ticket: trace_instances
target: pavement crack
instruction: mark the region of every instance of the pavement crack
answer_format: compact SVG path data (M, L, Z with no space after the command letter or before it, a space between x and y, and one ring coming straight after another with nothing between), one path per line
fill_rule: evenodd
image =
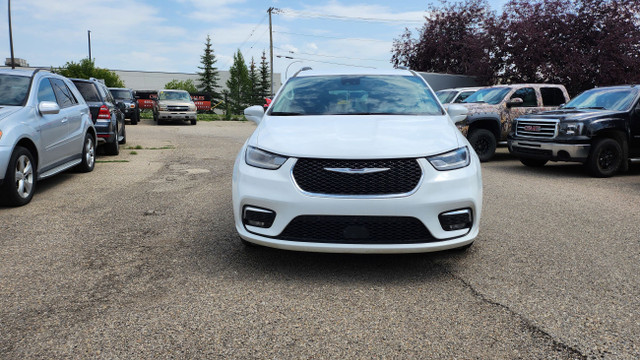
M579 350L555 338L549 333L534 323L523 315L515 311L508 306L493 300L480 292L472 285L467 281L453 272L444 264L435 264L441 267L442 271L458 281L471 292L474 297L487 304L504 310L516 318L520 320L526 330L533 334L550 342L554 351L566 353L568 359L588 359L588 356L584 354Z

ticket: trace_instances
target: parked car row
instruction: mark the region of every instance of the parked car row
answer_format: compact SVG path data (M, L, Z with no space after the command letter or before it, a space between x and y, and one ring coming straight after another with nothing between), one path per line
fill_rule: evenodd
M607 177L628 169L629 160L640 157L640 86L619 86L596 88L583 92L570 101L567 91L562 85L546 84L514 84L488 87L476 90L465 88L441 90L438 98L445 102L458 102L470 109L467 117L456 124L461 132L466 135L481 161L490 161L499 142L506 142L511 153L519 158L525 166L543 166L549 161L566 161L583 163L591 175L598 177ZM456 100L462 93L476 91L461 101Z

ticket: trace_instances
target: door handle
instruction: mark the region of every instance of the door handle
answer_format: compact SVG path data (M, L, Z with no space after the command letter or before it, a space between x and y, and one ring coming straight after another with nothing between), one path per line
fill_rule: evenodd
M62 119L61 122L64 123L68 122L68 118L66 117Z

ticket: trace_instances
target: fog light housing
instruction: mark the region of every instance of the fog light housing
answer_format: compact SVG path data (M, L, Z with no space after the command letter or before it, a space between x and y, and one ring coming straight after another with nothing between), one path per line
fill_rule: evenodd
M442 213L438 216L442 229L446 231L452 231L464 229L471 228L473 221L472 213L471 209L467 208L468 209L461 209Z
M251 226L263 228L267 228L271 227L275 219L276 215L274 211L266 209L249 206L245 206L243 209L243 214L242 218L244 226Z

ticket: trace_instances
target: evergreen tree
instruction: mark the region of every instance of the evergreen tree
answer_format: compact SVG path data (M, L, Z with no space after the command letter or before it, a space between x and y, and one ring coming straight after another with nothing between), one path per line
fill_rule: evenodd
M262 105L264 100L262 99L259 76L255 62L252 57L251 63L249 69L249 78L251 86L250 92L249 103L251 105Z
M266 51L263 50L260 66L259 72L260 84L258 88L261 99L263 102L265 97L271 97L270 69L267 62Z
M250 94L251 84L249 77L249 73L242 54L239 49L235 55L233 63L229 70L229 78L226 83L229 92L228 99L231 113L236 114L242 114L244 109L248 106L249 102L248 95Z
M211 96L212 103L215 103L220 100L220 94L218 91L218 81L220 80L217 68L214 66L217 60L214 54L214 51L211 46L210 36L207 35L205 46L204 53L201 57L201 62L202 66L197 67L204 71L198 72L201 91Z

